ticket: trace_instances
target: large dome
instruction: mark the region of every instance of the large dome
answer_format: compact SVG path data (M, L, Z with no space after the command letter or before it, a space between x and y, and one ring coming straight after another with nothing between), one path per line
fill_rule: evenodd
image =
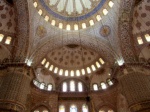
M48 6L49 7L48 11L50 12L48 13L52 13L52 10L55 14L56 12L59 16L59 17L63 16L68 17L78 17L82 15L82 16L87 14L92 11L92 13L91 14L95 12L96 8L99 9L101 7L102 7L106 0L47 0L43 1L45 0L40 0L43 6L46 7Z
M101 17L107 14L108 13L108 9L112 7L114 3L112 1L108 0L33 0L33 4L36 9L37 9L39 14L45 18L45 20L50 22L51 24L51 25L59 27L61 29L73 30L84 29L95 24L96 22L101 20Z

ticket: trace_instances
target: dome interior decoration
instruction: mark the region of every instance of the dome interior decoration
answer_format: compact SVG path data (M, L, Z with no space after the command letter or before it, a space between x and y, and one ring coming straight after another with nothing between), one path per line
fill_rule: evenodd
M84 29L88 27L86 26L93 26L94 24L102 19L101 17L107 15L108 13L108 9L112 8L114 4L115 3L111 0L33 0L33 5L37 10L39 15L44 17L45 21L50 22L52 26L55 26L61 29L65 29L69 31L71 30L75 30ZM105 8L106 6L107 8L107 9Z

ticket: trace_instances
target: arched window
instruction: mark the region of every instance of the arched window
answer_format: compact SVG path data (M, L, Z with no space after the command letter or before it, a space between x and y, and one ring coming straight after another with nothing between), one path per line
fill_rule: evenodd
M33 80L34 86L35 84L38 88L39 85L39 82L37 80Z
M8 46L11 42L12 39L9 35L6 39L5 44L8 44Z
M74 26L74 30L78 30L78 25L76 23Z
M83 76L84 74L85 76L85 70L83 69L81 71Z
M97 84L93 84L93 90L96 91L98 90L98 85Z
M70 81L70 91L73 92L75 91L75 83L72 79L72 81Z
M90 67L87 67L87 73L91 73L91 71Z
M51 72L53 70L54 66L52 64L49 69Z
M81 82L78 82L78 91L81 92L83 91L83 86Z
M101 66L99 62L96 62L97 69L98 68L102 67Z
M82 23L82 28L85 29L86 27L86 23Z
M34 112L39 112L39 110L35 110Z
M137 40L139 45L143 44L143 41L141 37L139 37L141 36L137 37Z
M89 22L91 26L94 25L94 21L92 20L89 21Z
M103 14L106 15L108 14L108 10L107 9L103 9Z
M59 112L65 112L65 106L61 105L59 107Z
M45 83L41 83L40 85L40 89L44 89Z
M77 112L77 107L75 105L71 105L70 110L70 112Z
M82 107L82 112L88 112L88 106L84 104Z
M92 70L95 71L96 69L95 65L91 65Z
M65 71L65 76L68 76L68 70Z
M73 77L74 76L74 72L75 71L71 70L70 75L71 76Z
M38 4L36 3L38 2L34 2L33 4L35 8L36 8Z
M54 72L55 73L59 72L58 71L58 67L55 67Z
M76 70L76 76L80 76L80 71L78 70Z
M55 22L56 24L55 20L52 20L51 25L55 26Z
M63 75L63 69L60 69L59 71L59 75Z
M100 15L97 15L96 17L97 21L100 21L102 19Z
M71 26L68 24L67 23L66 30L71 30Z
M46 20L44 21L48 21L49 20L49 16L46 15L44 19Z
M106 62L101 58L99 58L100 63L103 64Z
M41 9L38 11L39 15L42 15L42 10Z
M112 8L114 4L112 1L109 1L108 5Z
M149 41L150 43L150 35L148 34L146 34L145 37L148 43Z
M107 79L108 86L109 84L110 86L114 84L113 83L110 79Z
M108 110L108 112L115 112L112 110Z
M48 61L45 66L47 69L50 63Z
M62 91L65 92L67 91L67 83L65 81L63 84Z
M105 83L103 81L101 84L101 88L104 89L108 88L107 87Z
M63 28L63 24L61 23L59 23L59 28L62 29Z
M43 66L45 64L46 60L46 58L44 58L41 63Z
M42 106L40 106L33 111L34 112L50 112L47 107L40 105Z
M47 90L50 91L52 91L52 84L48 84Z
M103 110L99 110L99 112L106 112Z

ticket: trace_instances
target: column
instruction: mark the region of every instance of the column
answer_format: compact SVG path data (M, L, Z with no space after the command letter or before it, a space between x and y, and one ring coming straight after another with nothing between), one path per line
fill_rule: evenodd
M121 89L122 93L126 98L129 106L130 111L133 112L150 112L150 75L146 75L142 73L138 72L132 72L128 74L121 77L119 82L120 82Z
M24 112L25 110L25 105L27 97L27 93L28 95L30 91L30 80L29 76L25 75L25 72L21 71L18 72L18 69L13 68L12 67L10 71L8 68L6 73L5 71L5 77L4 75L3 79L0 89L0 111L7 112ZM22 70L22 69L23 68L19 69Z

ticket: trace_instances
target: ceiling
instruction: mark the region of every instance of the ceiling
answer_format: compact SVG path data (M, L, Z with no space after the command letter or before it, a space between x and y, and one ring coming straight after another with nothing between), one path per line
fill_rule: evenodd
M124 62L123 55L130 58L134 51L135 51L136 56L142 58L149 60L149 42L144 38L145 34L149 33L149 12L149 6L144 4L148 4L149 2L145 0L143 2L139 2L135 7L133 11L133 20L131 25L127 13L120 16L120 0L87 0L85 5L85 0L27 0L28 6L27 6L15 13L13 5L5 1L0 1L0 39L2 39L0 46L0 51L4 54L0 56L0 59L10 58L12 56L21 56L26 58L27 65L32 66L35 71L35 77L41 82L44 80L47 84L51 82L54 84L57 79L63 80L67 78L77 78L86 81L90 79L93 83L97 83L111 77L111 72L113 67L117 64L122 65ZM6 44L7 37L12 36L12 41L10 45ZM141 45L138 44L137 37L140 37ZM43 59L47 59L43 65L42 63ZM85 74L81 73L83 68L85 70ZM68 77L65 76L66 72L64 71L68 71ZM100 60L101 58L104 62L104 65ZM100 67L97 66L97 61L100 65ZM88 74L88 69L92 70ZM53 64L53 70L50 69ZM129 30L128 27L133 27ZM132 34L131 39L129 34ZM121 23L122 27L119 27ZM61 69L63 72L61 73Z

